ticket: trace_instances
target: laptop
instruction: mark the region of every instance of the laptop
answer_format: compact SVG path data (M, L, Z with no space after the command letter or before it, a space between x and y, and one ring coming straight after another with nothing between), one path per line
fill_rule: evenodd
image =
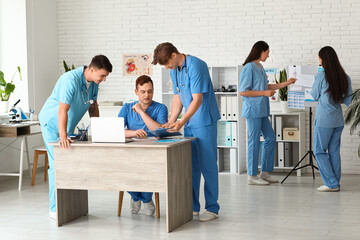
M125 138L124 119L125 118L119 117L91 117L91 124L92 142L109 143L119 143L130 142L131 140Z

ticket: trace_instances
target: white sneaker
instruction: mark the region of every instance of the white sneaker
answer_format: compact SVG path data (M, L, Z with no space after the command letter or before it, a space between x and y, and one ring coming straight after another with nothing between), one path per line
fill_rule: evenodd
M56 212L53 212L49 211L49 218L52 219L56 221L57 216Z
M206 222L211 221L217 218L218 218L218 214L216 214L207 210L204 213L199 216L199 221L202 222Z
M136 201L132 201L134 200L132 199L131 198L130 207L132 214L137 214L140 210L141 206L141 202L140 200Z
M248 185L269 185L269 182L265 180L261 179L263 178L260 178L256 179L248 179Z
M335 188L330 188L324 185L322 186L321 186L318 188L316 189L320 192L335 192L339 191L339 187Z
M193 216L198 216L199 214L199 212L197 211L193 211Z
M279 181L279 180L274 178L270 176L267 178L262 178L260 175L260 178L270 183L278 183Z
M151 199L151 201L147 203L143 203L144 209L145 214L149 216L153 216L155 212L155 206L153 201Z

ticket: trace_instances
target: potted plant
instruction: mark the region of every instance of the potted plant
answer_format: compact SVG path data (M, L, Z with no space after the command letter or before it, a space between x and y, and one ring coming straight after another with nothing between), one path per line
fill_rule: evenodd
M6 113L8 112L9 104L9 98L11 94L15 90L15 86L13 83L14 78L17 72L18 73L19 73L20 80L22 80L22 76L20 67L18 65L17 69L13 75L11 79L11 82L6 82L5 79L4 74L1 70L0 73L0 113Z
M288 101L287 103L288 97L288 87L285 87L280 89L279 88L278 92L280 100L282 112L286 113L290 112L290 109L288 107ZM287 77L286 70L284 69L282 70L280 70L279 82L276 81L276 83L282 83L287 81Z
M65 61L64 59L63 61L63 65L65 72L66 72L76 69L74 65L73 63L71 69L70 66L69 68L66 62Z
M350 134L352 135L359 124L360 122L360 89L355 90L352 95L352 99L351 103L345 113L345 123L349 123L352 122L352 124L350 128ZM360 158L360 144L358 147L358 155ZM358 133L359 137L360 135L360 130Z

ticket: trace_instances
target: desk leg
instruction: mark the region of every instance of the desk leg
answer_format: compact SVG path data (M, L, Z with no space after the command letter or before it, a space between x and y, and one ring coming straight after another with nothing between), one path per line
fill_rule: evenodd
M27 137L24 137L25 144L27 159L29 174L31 181L32 179L32 174L30 166L30 161L28 147Z
M22 182L23 168L23 157L25 137L21 137L21 143L20 154L20 158L19 175L19 180L18 191L21 191L22 186Z
M170 232L188 222L192 220L193 216L192 211L192 166L191 145L191 141L189 143L173 147L168 150L167 171L167 176L168 182L166 192L166 210L167 232Z
M56 189L56 204L57 210L56 208L57 218L57 225L58 227L65 223L67 223L88 214L88 190L74 190L60 189Z

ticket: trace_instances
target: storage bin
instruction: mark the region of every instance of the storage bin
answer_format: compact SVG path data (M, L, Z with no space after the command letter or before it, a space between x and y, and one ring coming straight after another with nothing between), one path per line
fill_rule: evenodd
M287 127L289 128L283 128L283 140L299 140L299 129L297 128L291 127Z

